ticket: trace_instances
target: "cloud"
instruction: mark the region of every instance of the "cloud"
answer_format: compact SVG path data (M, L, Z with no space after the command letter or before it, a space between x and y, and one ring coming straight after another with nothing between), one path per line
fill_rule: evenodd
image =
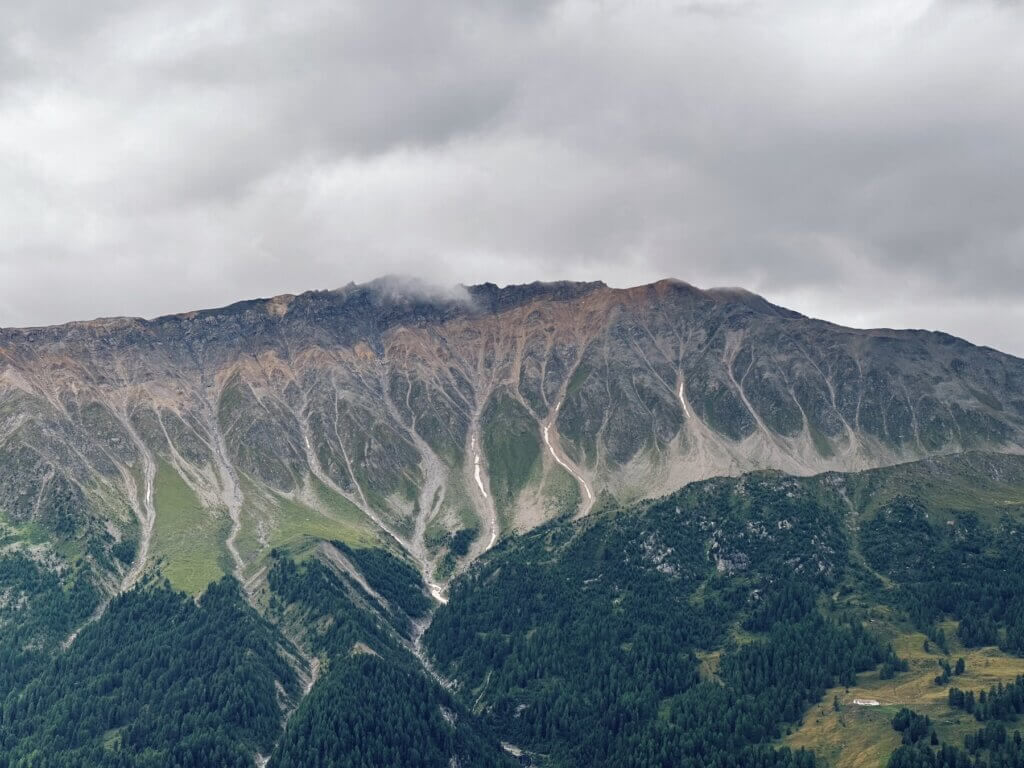
M394 0L277 3L234 0L128 3L111 0L68 8L64 3L8 4L0 19L0 325L33 324L120 313L150 315L399 274L452 283L596 279L623 286L672 275L699 285L741 285L804 312L856 324L936 327L1024 355L1024 222L1018 212L1024 193L1024 11L1019 3L956 0L708 1L418 2Z

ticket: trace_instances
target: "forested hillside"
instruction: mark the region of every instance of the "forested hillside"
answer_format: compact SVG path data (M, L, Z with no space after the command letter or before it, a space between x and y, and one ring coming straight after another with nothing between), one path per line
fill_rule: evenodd
M508 764L496 738L425 672L403 633L412 625L398 622L352 579L317 558L299 564L282 553L269 576L271 595L265 620L248 603L237 582L228 577L210 586L197 602L159 582L141 585L113 601L100 619L84 628L65 652L54 655L40 653L4 669L8 687L0 722L0 767L65 768L87 766L110 768L241 768L270 757L274 766L447 766L454 758L464 765L495 766ZM407 583L407 567L381 552L353 556L375 562L374 581L388 585L390 599L422 616L423 582ZM285 635L296 636L308 651L293 644Z
M1 768L248 766L500 766L761 766L1019 766L1022 752L1016 736L1022 711L1024 584L1024 457L971 453L864 472L799 478L772 471L697 482L665 497L620 506L605 494L586 517L554 520L523 535L506 537L454 580L442 605L408 557L397 548L338 540L273 548L264 577L244 587L227 575L193 599L154 574L106 604L82 571L49 569L17 550L0 559L8 587L0 604L4 650L0 761Z
M284 639L246 604L237 584L229 579L210 586L198 603L161 585L139 587L113 601L101 619L84 629L66 652L35 668L31 681L6 695L0 726L0 765L48 768L80 766L241 766L251 766L253 753L271 750L280 727L279 698L295 698L299 692L295 673L277 650Z
M542 763L554 765L828 765L834 755L808 737L791 741L808 752L789 750L787 738L818 705L835 713L857 709L848 691L860 682L912 682L927 674L927 684L944 695L951 682L942 665L950 650L989 647L1012 670L1024 602L1024 583L1020 568L1024 506L1021 459L970 455L855 475L824 475L806 480L770 473L696 483L664 499L553 524L501 545L457 583L426 634L426 647L442 672L457 681L456 692L495 729ZM880 711L914 701L880 703ZM912 652L906 642L913 637L921 638ZM946 720L958 718L946 704Z
M281 556L268 577L273 593L271 615L284 624L308 627L307 642L322 661L322 676L290 720L280 744L272 758L272 764L284 768L366 768L389 765L418 766L446 766L452 763L484 767L509 764L494 736L428 673L400 636L373 611L361 610L358 604L373 598L318 559L299 564ZM408 588L404 599L395 591L391 596L397 603L419 607L422 583ZM405 573L400 564L392 563L389 568L397 575ZM398 578L387 578L388 585L398 584Z

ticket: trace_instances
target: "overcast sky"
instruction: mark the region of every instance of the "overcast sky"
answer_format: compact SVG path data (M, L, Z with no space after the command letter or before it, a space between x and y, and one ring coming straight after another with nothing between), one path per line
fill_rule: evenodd
M622 0L551 2L540 0L266 0L89 0L0 0L0 325L44 324L116 314L151 316L273 294L334 287L394 272L458 283L597 278L621 287L673 276L701 286L741 285L805 313L859 326L935 327L1024 356L1024 7L1008 0L754 0Z

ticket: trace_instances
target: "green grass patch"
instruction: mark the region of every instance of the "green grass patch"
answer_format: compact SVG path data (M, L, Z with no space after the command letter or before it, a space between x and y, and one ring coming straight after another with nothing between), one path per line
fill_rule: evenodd
M539 462L541 447L541 436L536 422L525 408L505 392L498 392L488 402L482 414L483 432L483 448L487 459L491 491L499 514L507 515L520 491L524 488Z
M832 445L828 438L812 425L808 423L808 428L813 444L819 455L825 458L831 458L835 453Z
M380 540L362 512L343 497L317 482L315 489L325 511L318 510L275 493L272 497L270 547L286 549L294 554L300 554L321 540L338 540L354 547L371 547L380 546Z
M154 491L156 518L151 552L153 557L159 560L161 572L175 588L193 594L199 593L231 569L224 543L230 531L230 520L224 510L205 509L195 493L169 464L160 460L157 469Z
M1020 456L967 453L934 460L897 465L850 475L853 482L852 500L863 516L870 518L897 496L914 496L926 505L933 521L945 522L959 512L973 512L988 525L996 524L1004 513L1024 514L1024 460ZM999 479L993 479L994 469L998 469Z
M909 660L910 670L887 680L880 679L878 670L857 675L857 684L849 688L838 687L827 691L822 700L807 710L801 725L781 742L793 748L805 747L814 751L829 765L838 768L873 768L886 765L889 755L900 745L900 734L891 728L892 717L904 706L930 718L940 740L960 746L964 735L977 731L981 726L971 714L948 707L948 692L950 685L965 690L986 690L1000 681L1009 682L1024 671L1024 659L1010 656L993 647L965 649L956 641L955 622L945 622L943 628L949 641L949 655L941 654L933 643L931 653L924 651L925 635L919 632L901 632L891 639L896 655ZM949 685L935 685L934 678L940 673L939 660L946 657L953 664L959 656L966 661L965 674L951 678ZM881 706L857 706L853 699L877 700ZM894 627L870 627L884 636ZM840 702L839 711L834 710L833 701L837 696Z
M588 365L581 363L573 372L569 382L567 385L565 397L570 398L582 387L591 372Z

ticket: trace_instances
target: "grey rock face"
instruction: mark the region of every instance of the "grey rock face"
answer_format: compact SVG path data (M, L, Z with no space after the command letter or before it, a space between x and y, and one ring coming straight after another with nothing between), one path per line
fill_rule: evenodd
M324 504L325 493L356 509L387 540L398 539L428 571L444 556L444 531L526 528L552 516L583 510L591 491L625 500L667 492L691 480L767 467L798 474L865 468L975 449L1016 453L1024 450L1024 361L938 332L847 329L799 315L742 291L703 291L672 280L622 291L591 284L480 285L444 298L387 279L363 286L242 302L228 307L148 320L121 318L47 328L0 329L0 518L15 528L31 523L81 543L96 567L118 577L126 568L108 555L117 540L145 536L149 467L173 468L209 509L230 508L237 519L233 535L251 543L241 559L254 565L269 542L264 529L287 511L278 500ZM493 435L515 417L515 439ZM539 436L546 423L557 439L548 448ZM493 477L502 519L497 520L488 478ZM472 556L489 537L478 536Z

